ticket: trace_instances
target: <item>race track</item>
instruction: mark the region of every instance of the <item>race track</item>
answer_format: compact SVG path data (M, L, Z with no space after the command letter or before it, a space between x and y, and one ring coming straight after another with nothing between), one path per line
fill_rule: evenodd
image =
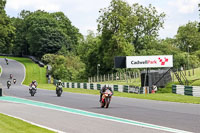
M43 102L61 106L64 107L86 111L120 118L152 124L186 131L195 132L200 132L200 105L195 104L191 104L177 103L148 100L135 99L127 98L113 97L109 109L101 109L98 101L100 96L83 94L79 94L64 92L61 97L57 97L54 91L45 90L39 89L34 97L31 97L28 91L28 87L20 84L24 78L25 74L25 70L23 65L13 60L9 60L9 65L6 65L5 60L0 58L0 64L3 71L0 78L0 82L3 84L3 90L4 96L12 96L20 98ZM12 115L52 128L62 131L71 133L72 132L88 133L89 132L102 132L102 129L107 130L114 133L123 132L135 132L139 133L148 132L168 132L151 128L139 126L108 120L91 117L69 113L51 109L43 108L35 106L14 103L2 101L0 99L0 108L1 112ZM12 84L10 89L7 90L6 83L11 73L17 80L17 84Z

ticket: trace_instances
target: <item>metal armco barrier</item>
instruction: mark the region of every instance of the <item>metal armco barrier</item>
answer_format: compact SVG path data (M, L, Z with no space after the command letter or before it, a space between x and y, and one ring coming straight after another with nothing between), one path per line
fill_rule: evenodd
M65 82L63 83L65 88L79 88L86 89L95 90L99 90L105 85L111 87L113 91L124 92L129 93L133 93L142 94L144 92L143 89L143 88L137 86L121 85L105 84L88 83L75 83L69 82ZM54 84L56 84L58 80L54 80Z
M183 95L187 95L191 96L200 97L200 86L191 86L177 85L172 85L172 93L180 94Z

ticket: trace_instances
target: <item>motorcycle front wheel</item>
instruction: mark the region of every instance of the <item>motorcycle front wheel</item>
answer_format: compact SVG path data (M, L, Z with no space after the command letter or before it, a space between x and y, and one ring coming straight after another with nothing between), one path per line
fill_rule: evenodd
M105 104L106 108L108 108L110 103L110 98L106 98L105 100Z
M62 91L60 90L57 91L57 96L60 97L62 93Z

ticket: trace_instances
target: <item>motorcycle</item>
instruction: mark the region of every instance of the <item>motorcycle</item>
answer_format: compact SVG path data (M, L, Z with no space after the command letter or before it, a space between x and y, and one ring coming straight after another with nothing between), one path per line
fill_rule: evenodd
M59 85L56 89L56 93L58 97L60 97L62 93L63 89L62 91L62 85Z
M34 85L33 84L29 90L29 94L30 92L31 96L34 96L36 92L36 86Z
M8 90L10 88L11 84L11 82L9 80L7 83Z
M12 73L11 75L10 73L10 79L14 78L13 77Z
M103 93L101 103L101 108L105 108L104 107L108 108L112 97L112 92L108 89Z
M6 64L8 65L8 61L5 57Z
M16 79L13 79L13 83L15 84L16 83Z

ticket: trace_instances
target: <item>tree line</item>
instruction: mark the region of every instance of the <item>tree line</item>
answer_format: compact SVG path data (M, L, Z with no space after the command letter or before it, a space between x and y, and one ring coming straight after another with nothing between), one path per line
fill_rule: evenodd
M52 69L51 73L54 78L72 81L87 80L87 77L96 75L99 68L99 74L104 74L123 71L122 69L114 69L114 57L117 56L152 55L173 55L174 59L174 67L178 68L183 67L191 68L192 67L199 67L200 61L200 35L198 22L189 22L186 24L179 27L176 35L172 38L160 39L158 31L163 28L165 13L160 13L151 5L145 7L136 3L131 5L123 0L112 0L109 6L99 10L99 17L97 18L98 28L97 26L98 33L96 34L91 31L85 36L80 33L78 28L75 27L66 15L62 12L58 12L50 13L45 11L39 10L33 12L22 10L18 17L9 17L5 11L6 0L0 0L0 53L19 55L32 55L43 61L44 63L52 65ZM99 63L101 65L97 68Z

